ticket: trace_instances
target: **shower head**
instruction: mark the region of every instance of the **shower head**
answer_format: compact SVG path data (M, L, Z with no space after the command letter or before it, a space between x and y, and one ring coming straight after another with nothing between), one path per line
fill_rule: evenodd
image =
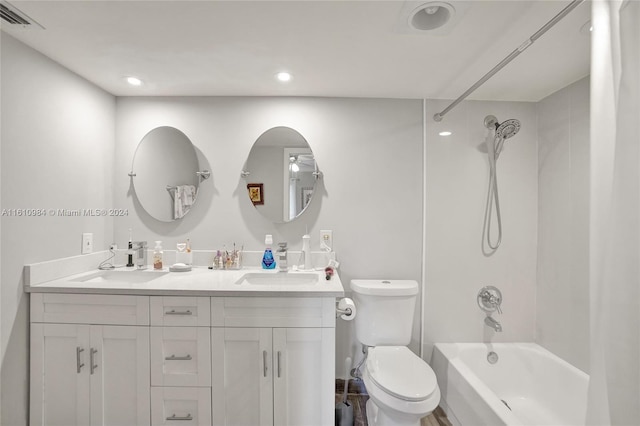
M495 123L496 129L496 137L503 139L507 139L517 134L520 129L521 124L519 120L515 119L509 119L502 122L501 124Z

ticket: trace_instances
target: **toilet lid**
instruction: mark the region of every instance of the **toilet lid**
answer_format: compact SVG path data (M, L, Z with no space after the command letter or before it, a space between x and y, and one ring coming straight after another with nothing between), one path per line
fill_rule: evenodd
M406 347L394 346L369 348L366 365L367 371L373 382L388 393L398 398L409 401L420 401L426 399L436 390L437 384L436 376L430 366Z

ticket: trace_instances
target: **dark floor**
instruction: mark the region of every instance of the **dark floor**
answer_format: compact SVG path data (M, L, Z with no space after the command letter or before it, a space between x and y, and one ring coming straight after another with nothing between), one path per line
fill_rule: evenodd
M366 403L369 397L362 381L357 379L351 379L348 384L347 397L348 404L353 408L354 426L368 426L366 415ZM442 409L439 406L432 414L422 420L421 424L427 426L452 426ZM336 404L341 403L343 398L344 385L345 381L341 379L336 379L336 395L335 400Z

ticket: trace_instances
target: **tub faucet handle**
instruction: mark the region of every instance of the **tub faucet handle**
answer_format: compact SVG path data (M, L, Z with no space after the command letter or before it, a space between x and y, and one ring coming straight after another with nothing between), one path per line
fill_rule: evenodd
M493 286L486 286L481 288L477 296L477 302L480 309L489 314L490 314L496 311L500 314L502 314L501 305L502 300L502 296L500 290Z

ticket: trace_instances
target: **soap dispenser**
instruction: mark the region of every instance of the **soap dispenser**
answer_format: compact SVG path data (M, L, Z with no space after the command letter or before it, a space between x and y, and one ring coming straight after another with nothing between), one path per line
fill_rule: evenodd
M155 241L155 246L153 252L153 262L154 270L162 270L163 268L163 255L162 242L160 241Z
M265 244L266 248L262 260L262 269L275 269L276 265L272 252L271 247L272 243L273 245L273 240L272 235L268 234L265 237Z

